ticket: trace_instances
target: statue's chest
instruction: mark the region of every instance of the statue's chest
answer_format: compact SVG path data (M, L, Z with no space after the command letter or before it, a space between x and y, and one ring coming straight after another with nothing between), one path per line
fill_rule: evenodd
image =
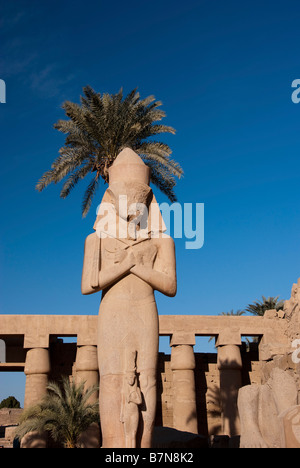
M140 264L147 265L153 265L154 262L157 255L158 250L152 239L149 239L141 241L130 242L126 243L117 239L105 238L103 242L102 254L104 262L111 264L120 263L128 255L129 251L133 252L136 258Z

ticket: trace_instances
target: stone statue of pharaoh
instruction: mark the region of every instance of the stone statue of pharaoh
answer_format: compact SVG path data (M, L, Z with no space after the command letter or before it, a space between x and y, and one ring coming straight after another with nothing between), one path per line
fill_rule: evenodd
M86 238L82 282L82 294L89 294L102 290L102 295L98 323L98 360L100 375L100 415L103 444L103 448L120 447L137 447L150 448L156 409L156 375L159 333L158 326L158 316L154 293L155 289L168 296L174 296L176 292L176 270L174 241L164 233L165 227L159 208L149 184L150 170L136 153L126 147L118 156L109 170L109 187L104 195L94 227L96 231Z

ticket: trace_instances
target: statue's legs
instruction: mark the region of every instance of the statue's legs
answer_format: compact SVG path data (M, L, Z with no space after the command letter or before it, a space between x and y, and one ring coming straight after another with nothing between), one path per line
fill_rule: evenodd
M98 323L98 359L100 374L100 387L99 404L102 435L104 448L122 448L126 446L124 425L122 421L124 392L124 379L126 375L129 356L136 352L136 374L142 395L143 405L139 405L140 421L137 438L137 447L151 447L151 441L155 418L156 400L156 371L158 352L158 316L155 301L151 298L144 301L121 301L117 300L111 301L104 300L101 305Z
M159 341L158 316L155 301L152 301L140 306L137 310L140 318L144 324L140 328L142 332L139 337L137 348L137 371L140 389L142 394L143 402L140 408L141 412L140 419L140 424L137 439L138 447L145 448L151 448L152 437L155 420L156 410L156 375Z
M136 439L138 426L139 416L139 406L133 403L129 403L129 407L128 411L129 413L125 421L124 422L124 429L126 444L126 448L136 448L137 441Z
M122 391L123 381L123 375L105 375L100 378L100 398L99 403L100 419L102 435L102 448L121 448L125 447L124 428L120 419L122 401L120 396Z
M139 382L143 398L143 402L141 406L141 415L139 428L137 438L138 442L138 446L142 448L151 448L153 430L155 421L156 409L156 369L149 369L151 370L140 371L139 378Z

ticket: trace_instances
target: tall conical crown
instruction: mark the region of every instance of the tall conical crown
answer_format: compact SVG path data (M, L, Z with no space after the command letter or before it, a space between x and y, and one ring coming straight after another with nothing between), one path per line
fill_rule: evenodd
M111 184L115 182L126 181L130 180L135 181L149 185L150 181L150 168L144 164L142 160L139 155L129 148L124 148L119 154L112 165L109 169L109 183Z

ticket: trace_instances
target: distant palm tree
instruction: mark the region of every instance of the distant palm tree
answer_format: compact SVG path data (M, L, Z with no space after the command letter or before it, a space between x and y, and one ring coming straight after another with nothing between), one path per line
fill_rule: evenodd
M158 108L163 104L152 96L142 99L136 89L132 90L124 99L122 89L116 94L101 94L94 91L89 85L83 88L84 96L80 98L81 105L67 101L62 106L69 120L60 120L53 126L66 135L65 145L59 151L60 155L53 163L50 170L44 173L37 184L36 188L39 192L51 183L58 183L67 176L60 194L61 198L66 198L79 181L89 174L94 173L84 194L82 205L82 215L86 217L101 178L108 183L108 170L121 150L128 146L139 154L144 161L151 169L151 181L173 202L177 200L173 189L176 184L176 177L181 177L183 171L179 164L170 158L171 150L167 144L161 142L148 139L162 133L176 133L173 127L157 124L165 116L165 112Z
M246 313L245 312L245 311L238 309L235 313L232 308L231 311L227 312L222 312L218 315L227 316L240 316Z
M61 441L66 448L76 448L81 434L90 427L91 424L99 421L98 403L90 404L88 401L90 397L98 388L92 387L85 391L83 382L78 385L71 383L68 378L63 378L61 386L55 383L49 383L48 388L48 393L40 403L29 408L24 411L21 417L20 424L16 432L16 436L20 441L28 432L49 433L54 441Z
M258 316L263 316L267 310L275 309L278 310L282 309L284 305L284 300L278 301L279 297L279 296L275 297L271 297L265 298L267 297L262 296L262 301L257 301L252 304L249 304L245 309L245 311Z

